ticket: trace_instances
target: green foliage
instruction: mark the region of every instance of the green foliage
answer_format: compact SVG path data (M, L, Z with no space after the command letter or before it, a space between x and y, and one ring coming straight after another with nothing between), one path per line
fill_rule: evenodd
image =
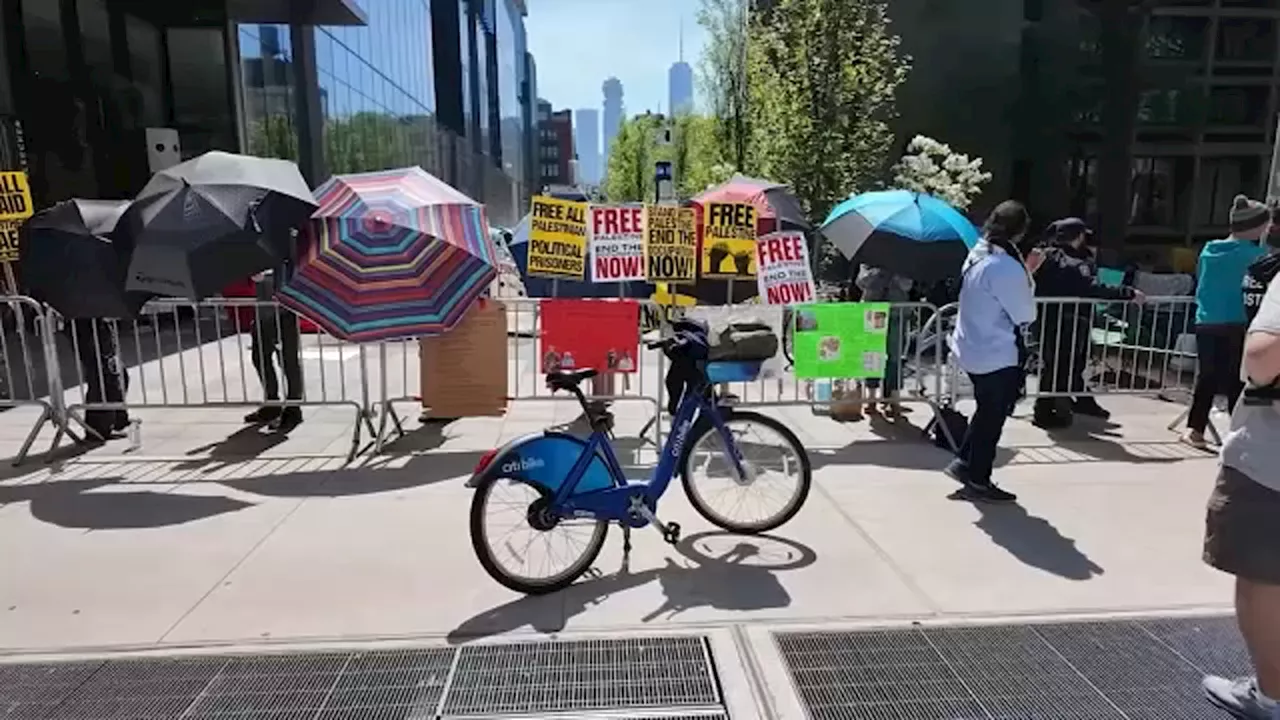
M700 193L709 186L723 182L732 174L732 167L723 162L716 136L717 123L713 118L685 114L669 120L657 115L645 114L625 120L611 147L608 166L603 186L604 195L612 202L651 202L655 196L654 178L655 164L660 161L671 161L679 198L686 199ZM672 130L672 142L668 145L658 145L658 132L668 123Z
M813 218L821 220L835 204L854 190L878 186L888 168L895 137L889 123L896 117L895 94L909 72L910 60L899 53L899 38L890 31L885 3L879 0L779 0L767 16L753 18L748 54L748 81L751 136L750 161L762 176L790 185Z
M747 86L747 48L749 41L749 0L702 0L697 22L706 30L707 40L699 65L699 81L703 97L707 100L711 115L717 121L714 126L714 138L721 156L730 161L738 172L748 173L748 149L751 136Z

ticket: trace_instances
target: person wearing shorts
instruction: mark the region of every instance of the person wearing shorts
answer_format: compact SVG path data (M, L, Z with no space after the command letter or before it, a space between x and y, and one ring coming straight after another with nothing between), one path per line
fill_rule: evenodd
M1280 590L1280 469L1280 340L1280 284L1272 279L1247 330L1241 374L1248 387L1234 411L1221 453L1221 468L1208 505L1204 554L1206 563L1236 577L1235 604L1237 621L1253 662L1255 675L1244 678L1205 677L1202 685L1211 703L1244 720L1280 720Z

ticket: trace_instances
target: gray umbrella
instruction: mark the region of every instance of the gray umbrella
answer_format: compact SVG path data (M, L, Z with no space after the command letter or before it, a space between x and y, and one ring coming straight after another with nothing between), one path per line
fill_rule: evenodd
M121 220L121 235L133 245L128 281L129 289L199 299L259 271L275 268L291 258L291 234L317 207L313 196L295 164L284 160L211 152L155 174L139 194Z

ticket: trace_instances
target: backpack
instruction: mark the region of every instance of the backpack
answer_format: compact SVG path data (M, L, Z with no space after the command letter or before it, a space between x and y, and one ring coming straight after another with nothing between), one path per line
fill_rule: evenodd
M933 443L938 447L949 452L955 452L942 428L944 424L951 437L958 446L962 442L967 431L969 423L968 418L963 414L951 407L944 406L939 408L934 420L929 428Z
M762 361L771 359L777 355L780 345L777 335L769 325L758 322L739 322L731 323L715 337L709 349L709 361Z

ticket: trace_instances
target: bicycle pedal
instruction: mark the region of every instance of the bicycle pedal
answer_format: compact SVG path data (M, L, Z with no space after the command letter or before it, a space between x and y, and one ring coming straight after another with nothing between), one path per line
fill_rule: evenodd
M679 543L681 536L681 527L678 523L672 522L666 525L662 532L663 539L669 544L674 546Z

